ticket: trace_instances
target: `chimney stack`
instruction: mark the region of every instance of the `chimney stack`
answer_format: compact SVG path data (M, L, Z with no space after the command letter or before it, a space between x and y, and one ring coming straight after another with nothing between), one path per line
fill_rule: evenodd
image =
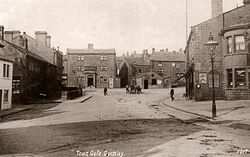
M39 47L45 47L46 45L46 37L47 33L44 31L36 31L35 34L36 38L36 42Z
M21 32L18 30L14 30L12 31L13 33L13 39L19 36L20 36Z
M165 51L168 52L168 48L167 47Z
M88 46L88 50L93 50L93 44L89 43Z
M212 18L216 17L222 14L223 12L223 0L211 0L212 4L211 7L212 5Z
M0 40L4 40L4 26L0 25Z
M26 34L26 32L23 32L24 48L27 50L28 50L28 40Z
M50 48L51 46L51 36L50 35L46 35L46 46Z
M13 32L11 31L5 31L4 34L4 39L10 42L12 42L13 38Z
M155 53L155 48L152 48L152 54Z
M243 4L246 5L250 4L250 0L243 0Z

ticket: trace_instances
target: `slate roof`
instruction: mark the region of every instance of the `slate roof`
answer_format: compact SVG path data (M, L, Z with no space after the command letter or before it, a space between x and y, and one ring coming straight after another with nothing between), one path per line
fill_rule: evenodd
M152 54L150 56L150 60L157 61L167 61L171 62L178 61L183 61L184 63L185 59L185 55L184 53L180 53L176 52L177 53L160 53L156 54L158 53Z
M8 59L2 55L0 53L0 60L11 62L13 62L13 60Z
M67 49L67 54L89 54L93 53L94 54L113 54L117 53L115 51L115 49Z
M129 65L133 65L131 64L136 63L138 65L150 65L150 63L149 63L142 58L138 58L128 57L130 58L125 58L125 59Z
M5 42L12 46L14 48L18 50L23 53L27 54L27 55L39 60L45 62L50 63L42 57L38 55L33 52L32 52L29 50L27 50L15 44L5 40Z

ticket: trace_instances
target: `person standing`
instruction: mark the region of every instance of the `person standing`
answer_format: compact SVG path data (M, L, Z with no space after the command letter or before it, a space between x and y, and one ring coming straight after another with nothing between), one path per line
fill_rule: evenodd
M173 101L175 99L174 96L174 90L173 87L170 91L171 100Z
M105 87L104 90L104 96L105 96L109 95L107 93L107 87Z
M129 93L129 87L130 86L126 85L126 93Z

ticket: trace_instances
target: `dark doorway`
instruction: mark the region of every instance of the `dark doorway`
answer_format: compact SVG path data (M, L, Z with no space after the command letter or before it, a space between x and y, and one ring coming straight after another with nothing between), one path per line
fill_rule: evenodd
M120 70L120 73L119 73L121 81L121 85L120 83L121 88L125 88L126 86L127 84L128 86L128 68L125 62Z
M93 78L88 78L88 86L93 86L94 85L93 82Z
M148 80L144 80L144 89L148 89Z
M0 90L0 109L1 111L2 103L2 90Z

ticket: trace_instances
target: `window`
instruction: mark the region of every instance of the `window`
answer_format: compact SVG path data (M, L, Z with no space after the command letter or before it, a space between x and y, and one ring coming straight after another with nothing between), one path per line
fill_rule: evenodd
M158 67L162 67L162 63L160 63L159 62Z
M100 76L100 82L103 82L103 78L104 80L103 76Z
M159 68L158 71L159 74L163 74L164 71L166 71L162 68Z
M175 67L176 66L175 63L172 63L172 67Z
M105 66L101 66L100 69L102 71L107 71L107 67Z
M178 63L176 63L176 68L180 68L180 64Z
M227 37L227 53L232 53L232 47L233 49L232 41L232 37Z
M107 77L104 77L103 81L104 79L104 82L106 82L108 81Z
M84 76L78 76L77 79L77 83L80 83L84 82Z
M77 66L77 71L81 71L81 66Z
M84 71L84 66L81 66L81 71Z
M107 60L107 56L101 56L101 59L102 61Z
M84 60L84 56L83 55L79 55L78 57L77 55L77 60L79 61L83 61Z
M246 73L245 69L236 69L235 72L235 80L236 82L235 83L236 87L245 87L246 85Z
M156 79L152 79L152 85L157 85L157 80Z
M139 73L142 73L142 69L138 69Z
M6 64L3 64L3 77L8 78L9 78L9 75L10 65Z
M236 51L241 50L245 50L245 43L244 36L242 35L238 35L240 36L235 36L235 49Z
M3 102L8 102L8 100L9 90L4 90L4 97Z
M228 69L227 72L227 80L228 88L233 88L233 76L232 69Z

